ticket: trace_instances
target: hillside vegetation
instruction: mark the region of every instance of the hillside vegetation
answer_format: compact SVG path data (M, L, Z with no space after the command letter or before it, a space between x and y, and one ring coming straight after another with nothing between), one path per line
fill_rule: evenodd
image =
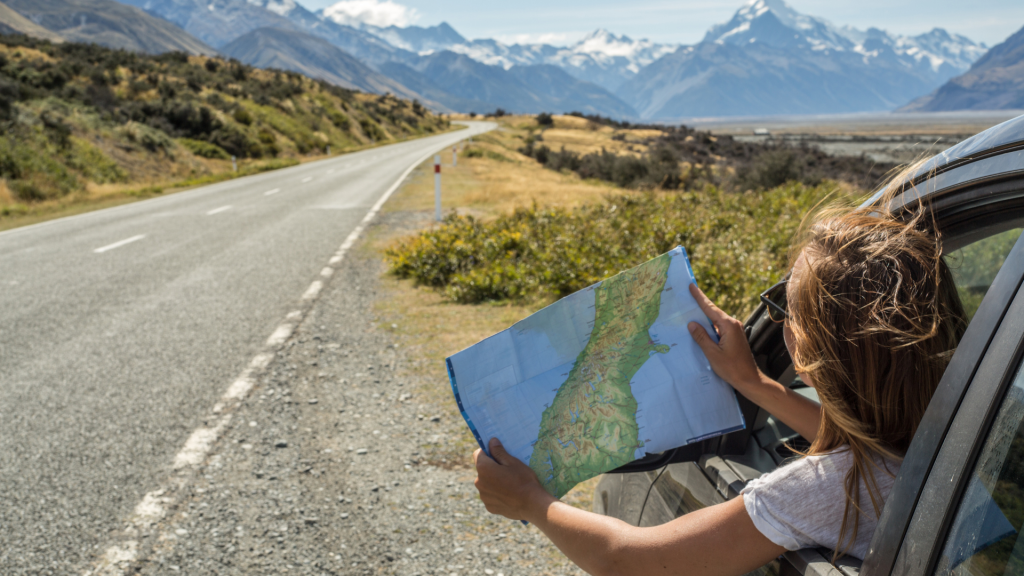
M127 191L150 193L164 188L232 176L231 155L239 159L240 174L292 164L304 157L354 149L448 129L450 123L415 102L354 92L293 73L253 68L235 61L176 53L152 56L76 43L55 44L22 36L0 35L0 217L29 212L36 204Z
M822 201L852 203L876 186L893 166L876 164L863 157L831 157L814 148L769 144L750 144L686 128L633 127L596 118L543 115L537 118L501 117L505 130L480 137L462 154L471 171L522 174L519 203L510 203L500 191L462 192L466 207L450 213L442 224L395 242L384 253L393 274L438 291L449 301L466 304L493 301L517 302L532 308L562 297L681 245L688 250L699 284L724 309L741 317L754 309L761 292L788 270L789 248L804 216ZM537 193L530 181L548 181L556 170L567 187L588 183L593 190L575 202ZM500 202L505 209L494 211L477 198Z

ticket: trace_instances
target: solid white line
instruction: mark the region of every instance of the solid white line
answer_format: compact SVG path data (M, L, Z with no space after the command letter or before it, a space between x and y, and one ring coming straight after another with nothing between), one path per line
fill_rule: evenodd
M268 191L264 193L264 196L269 196L277 193L280 192L280 188L275 188L273 189Z
M310 176L305 178L300 182L304 183L307 183L313 180L313 178L314 177Z
M217 214L231 209L233 207L230 205L227 205L211 210L206 213L208 216Z
M286 321L279 325L267 340L264 351L256 355L220 398L213 408L214 414L218 414L230 404L235 405L243 401L255 384L255 376L270 364L278 348L290 338L303 316L303 309L287 313ZM174 470L199 467L209 454L231 418L231 413L216 417L214 421L194 430L174 460ZM122 576L138 556L138 541L129 537L109 547L95 565L95 570L86 571L87 576L101 575ZM130 527L124 533L134 535L137 527L152 525L164 517L175 501L172 497L163 497L164 489L146 494L134 510ZM331 264L339 263L365 228L366 223L372 219L388 199L415 168L432 156L432 152L411 165L384 194L363 220L349 236L331 259ZM301 297L303 301L314 300L323 288L322 280L315 280ZM187 477L179 475L172 481L179 489L187 484ZM326 267L320 273L326 278L333 274L333 269ZM145 237L141 235L118 244L126 243Z
M128 244L145 238L145 234L140 234L96 249L93 251L96 253L103 253L107 251L115 249Z

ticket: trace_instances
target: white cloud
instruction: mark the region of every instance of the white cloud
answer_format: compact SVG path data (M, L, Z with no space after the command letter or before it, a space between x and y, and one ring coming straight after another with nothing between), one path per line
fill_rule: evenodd
M340 24L355 26L366 24L382 27L393 25L402 27L410 25L419 19L419 13L414 9L389 0L342 0L322 10L324 16Z
M535 33L495 35L495 39L505 44L547 44L557 46L564 46L576 42L586 34L582 32L554 32L552 33Z

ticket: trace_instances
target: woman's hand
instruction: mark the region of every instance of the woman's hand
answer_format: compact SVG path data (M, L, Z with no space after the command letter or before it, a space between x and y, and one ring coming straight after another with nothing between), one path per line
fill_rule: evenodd
M690 322L688 328L693 338L704 353L715 373L741 393L750 397L751 392L755 394L758 387L763 381L760 371L756 364L741 322L725 313L712 303L694 283L689 288L698 305L713 324L719 336L717 343L708 335L703 326L696 322Z
M514 520L529 520L530 515L556 500L545 491L533 470L514 457L507 453L497 438L491 438L489 446L493 459L478 448L473 455L478 475L475 485L488 512L501 515Z

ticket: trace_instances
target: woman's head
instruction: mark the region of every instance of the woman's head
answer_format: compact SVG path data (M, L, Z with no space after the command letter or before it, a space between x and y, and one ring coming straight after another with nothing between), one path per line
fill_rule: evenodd
M967 324L950 272L942 258L938 238L926 228L921 212L903 220L885 214L862 209L842 214L826 214L812 225L794 266L794 273L787 289L791 318L786 325L795 367L816 387L824 413L814 451L825 451L856 443L882 455L901 455L906 451L947 363Z
M911 214L903 213L901 218L878 208L826 213L815 220L797 254L787 294L790 315L785 330L795 368L816 388L822 407L821 425L809 453L823 453L848 446L855 464L847 481L848 505L841 533L847 533L851 505L859 510L857 485L864 478L877 515L881 502L871 469L876 466L876 456L901 457L906 451L967 323L950 271L942 259L939 239L930 231L924 207ZM851 543L856 536L857 518L853 515Z

